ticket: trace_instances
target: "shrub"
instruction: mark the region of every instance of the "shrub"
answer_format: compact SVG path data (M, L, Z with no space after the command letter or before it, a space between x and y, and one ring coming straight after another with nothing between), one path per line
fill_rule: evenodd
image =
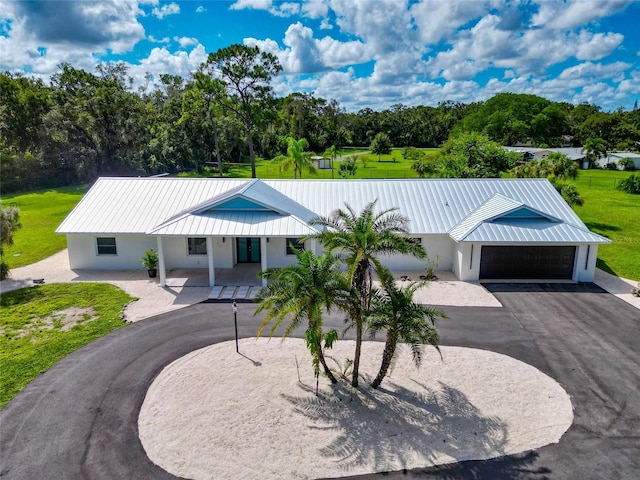
M634 161L630 158L622 158L618 163L619 166L623 169L627 171L631 171L635 170L635 166Z
M640 194L640 174L636 174L634 173L624 180L619 183L617 187L618 189L626 192L632 194Z
M340 163L338 169L338 173L340 177L346 178L355 176L357 170L357 166L356 161L354 157L349 157Z

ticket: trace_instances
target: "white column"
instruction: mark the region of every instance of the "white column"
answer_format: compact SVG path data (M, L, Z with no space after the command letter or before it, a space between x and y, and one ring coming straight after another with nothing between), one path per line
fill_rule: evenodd
M211 287L215 286L215 271L214 262L213 241L213 237L206 237L206 245L208 261L209 277L209 286Z
M260 237L261 262L261 268L263 271L267 269L267 238L265 237ZM266 278L262 278L262 286L265 287L267 286L267 282Z
M317 243L315 239L310 239L309 242L309 249L314 253L312 254L316 255L318 254L317 249Z
M157 246L159 261L159 268L160 280L159 282L161 287L166 287L166 269L163 251L163 246L162 237L158 235L157 240Z

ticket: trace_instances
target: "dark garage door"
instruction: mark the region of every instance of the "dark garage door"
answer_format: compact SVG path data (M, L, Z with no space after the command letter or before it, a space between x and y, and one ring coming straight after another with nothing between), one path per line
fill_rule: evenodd
M480 279L571 279L573 273L575 246L483 246L481 252Z

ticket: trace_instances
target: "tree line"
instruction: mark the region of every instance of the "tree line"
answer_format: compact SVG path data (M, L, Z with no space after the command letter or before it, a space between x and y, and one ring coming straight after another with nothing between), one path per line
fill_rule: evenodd
M486 101L468 104L446 101L437 105L408 107L399 104L382 111L366 108L354 113L347 112L334 100L299 92L283 97L275 97L270 82L282 69L275 57L254 47L232 45L210 54L207 61L188 79L166 73L155 79L147 74L145 83L136 89L124 63L101 64L91 73L63 63L47 83L38 78L7 72L0 74L0 169L2 193L90 182L102 175L148 175L186 170L200 170L207 164L222 176L232 163L250 163L255 177L255 157L270 159L287 152L289 138L306 140L310 151L323 152L332 147L370 146L378 134L384 134L394 147L439 147L450 138L466 132L480 132L501 145L528 142L535 146L582 145L595 139L610 149L637 151L640 147L640 110L604 112L597 105L554 102L534 95L501 93Z

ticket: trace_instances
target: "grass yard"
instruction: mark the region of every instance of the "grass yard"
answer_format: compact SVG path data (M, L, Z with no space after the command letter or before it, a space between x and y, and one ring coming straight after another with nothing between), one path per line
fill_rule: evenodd
M68 284L53 284L27 288L0 294L0 365L0 408L4 407L14 396L36 377L68 354L113 330L126 324L120 317L123 307L134 298L112 285L99 283L72 283Z
M354 156L357 162L357 172L353 178L373 179L396 178L418 178L417 174L411 169L411 162L405 161L402 156L402 149L393 149L390 155L382 155L379 162L377 155L369 153L365 150L342 150L337 153L343 158ZM256 162L256 173L258 178L269 179L293 179L293 169L281 173L279 164L272 161L258 158ZM304 169L301 179L340 179L338 172L338 165L341 160L337 160L334 165L333 178L331 170L318 170L313 175ZM251 178L250 164L235 164L229 169L227 176L234 178ZM208 169L205 174L196 175L192 172L181 174L179 176L191 177L196 176L216 176L215 168ZM440 149L421 149L429 155L437 154Z
M632 172L600 170L580 171L577 180L573 182L585 200L584 206L573 208L586 225L593 231L614 240L612 244L598 246L598 268L622 277L640 281L640 195L629 194L616 189L616 185L622 180L630 176Z
M17 206L20 210L20 219L22 226L14 236L14 246L5 248L5 260L10 268L18 267L34 263L50 256L66 248L66 236L54 234L56 228L79 201L87 190L88 186L79 186L75 187L66 187L8 196L2 198L2 206Z

